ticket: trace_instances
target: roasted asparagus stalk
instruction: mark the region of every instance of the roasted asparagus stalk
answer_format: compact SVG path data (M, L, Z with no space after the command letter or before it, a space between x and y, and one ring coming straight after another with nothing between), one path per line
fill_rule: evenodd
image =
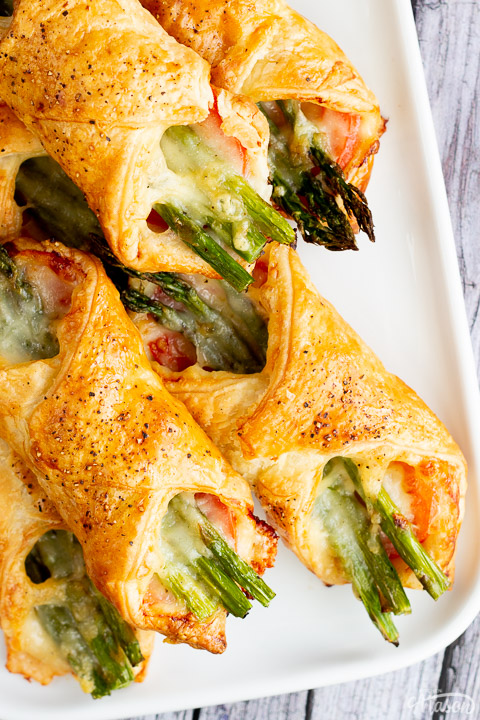
M109 249L95 215L89 208L81 192L57 164L49 156L29 160L22 164L17 176L16 183L18 201L26 206L26 212L46 236L97 255L104 263L111 277L121 292L124 303L130 310L150 312L168 329L183 333L200 351L205 366L215 370L223 369L239 373L250 373L260 371L265 363L267 339L266 326L262 319L250 309L251 303L221 281L207 280L210 285L221 282L226 301L214 307L203 300L192 285L189 278L166 272L142 273L123 265ZM156 286L178 306L173 309L160 300L150 298L144 290L149 284ZM128 277L141 281L140 287L128 288ZM235 296L236 312L228 312L231 295Z
M383 487L375 498L370 498L365 492L357 466L348 458L337 457L329 461L325 467L321 491L315 505L315 512L326 530L332 547L353 587L355 593L363 603L370 617L385 638L394 644L398 644L398 634L389 613L398 614L411 612L410 604L395 569L384 548L380 531L388 537L401 557L414 572L431 596L437 599L449 586L448 579L423 548L414 533L411 525L395 505Z
M134 678L133 668L143 660L139 644L132 629L121 617L116 609L99 593L87 576L80 545L73 534L63 530L51 530L41 537L27 556L25 564L27 574L34 584L48 582L55 587L58 599L36 606L35 610L42 626L54 642L59 652L71 667L84 689L97 698L110 694L114 690L128 685Z
M162 582L169 587L176 597L184 601L190 611L201 619L208 617L218 606L222 606L229 612L238 617L245 617L252 606L243 590L266 607L273 598L275 594L247 563L241 559L222 534L207 518L197 506L194 499L186 494L176 496L170 501L168 511L162 523L162 551L165 561L158 574Z
M269 123L270 131L269 162L274 202L295 220L305 240L317 244L321 244L331 250L358 249L350 221L354 220L373 242L374 234L372 217L364 194L352 184L347 183L340 168L324 150L321 135L304 114L299 101L286 100L259 104Z

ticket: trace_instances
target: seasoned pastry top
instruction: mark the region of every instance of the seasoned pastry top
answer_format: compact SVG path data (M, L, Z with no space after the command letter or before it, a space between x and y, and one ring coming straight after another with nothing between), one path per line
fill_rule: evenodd
M317 101L342 112L367 112L379 109L374 95L366 86L355 68L335 42L325 33L292 9L282 0L223 0L213 3L209 0L142 0L143 4L173 36L195 50L212 65L212 77L215 83L234 92L242 92L252 97L255 101L288 98Z

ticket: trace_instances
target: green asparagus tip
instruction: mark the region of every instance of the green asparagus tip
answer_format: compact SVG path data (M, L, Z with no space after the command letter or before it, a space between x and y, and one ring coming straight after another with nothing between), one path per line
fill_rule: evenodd
M400 556L412 570L424 588L435 601L450 587L450 581L435 562L424 549L414 533L411 524L401 513L383 487L373 504L382 517L381 524L382 529L389 538Z
M194 564L203 578L213 591L217 593L225 609L236 617L244 618L252 607L251 604L236 583L224 572L219 564L213 559L202 556L196 560Z
M186 215L184 211L170 203L154 204L154 209L181 238L187 244L222 277L238 291L244 291L253 281L251 275L224 249L198 225Z
M42 625L56 645L60 654L69 664L84 690L91 693L94 698L102 697L131 683L134 679L133 668L144 659L133 630L121 617L118 612L96 588L86 575L81 547L73 534L60 530L52 530L42 536L27 557L24 568L33 583L38 584L50 578L57 586L62 601L35 606L35 610Z
M273 598L274 593L246 562L240 558L214 526L199 509L195 503L179 495L171 499L167 513L162 523L162 543L164 543L164 552L170 559L159 574L162 581L171 589L175 596L184 601L188 609L200 619L207 617L220 605L233 615L244 618L252 606L245 594L244 590L266 607ZM178 532L182 534L189 534L196 550L193 556L182 551L182 544L178 543Z
M426 591L436 600L450 587L450 581L435 562L424 549L415 534L412 525L403 515L388 494L383 486L375 499L367 498L356 466L350 459L344 459L344 465L358 492L364 501L372 507L381 517L381 527L384 533L389 538L399 555L412 570Z

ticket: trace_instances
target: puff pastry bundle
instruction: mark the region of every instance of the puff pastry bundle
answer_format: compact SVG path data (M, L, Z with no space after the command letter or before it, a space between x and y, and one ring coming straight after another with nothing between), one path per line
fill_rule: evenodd
M256 259L268 237L291 243L295 234L284 218L262 199L269 196L266 158L268 125L252 102L223 90L213 91L209 81L209 66L197 54L173 40L136 0L109 1L87 5L79 0L44 0L34 4L26 0L16 4L12 21L1 42L0 65L0 94L84 193L114 253L126 265L144 271L170 270L224 277L240 290L252 281L244 265Z
M409 606L396 575L406 587L425 587L436 599L453 579L455 546L464 510L466 467L462 453L443 425L408 385L386 371L380 361L313 286L295 253L287 248L271 245L267 265L260 274L260 287L249 289L249 296L268 323L268 348L265 369L250 375L205 371L198 363L178 373L153 363L171 392L181 400L236 469L248 478L271 523L304 564L328 585L351 581L377 625L388 639L397 642L397 634L387 611L408 612ZM375 587L372 578L391 576L391 586L377 587L381 598L370 599ZM364 566L373 558L380 563L381 569ZM357 538L348 538L346 528L356 528ZM138 315L134 317L142 332L144 319ZM385 556L384 543L391 561Z
M30 330L28 364L10 343L0 375L0 433L28 466L82 546L89 577L132 626L162 631L170 641L223 651L225 610L244 616L250 605L240 588L267 605L272 593L253 572L271 564L275 542L269 530L254 519L248 490L238 471L250 481L273 525L306 566L327 584L350 582L384 637L395 644L399 637L391 616L411 611L403 586L424 587L436 600L453 580L455 544L463 514L466 474L464 457L442 424L409 387L392 375L313 287L295 253L285 246L292 240L283 220L251 190L267 196L266 122L270 128L268 161L275 202L295 219L307 239L334 249L355 248L352 226L356 224L373 238L372 219L363 194L384 124L375 99L336 44L281 2L257 3L143 3L167 29L211 61L215 81L227 88L213 96L204 62L175 44L133 0L87 6L77 0L59 1L43 0L33 9L21 0L0 47L0 92L52 157L19 134L3 159L3 190L11 199L8 239L26 213L12 201L14 185L34 216L32 233L76 243L83 248L93 242L119 288L155 369L233 465L234 472L180 404L172 399L152 371L114 290L96 259L61 246L23 240L11 246L21 288L23 273L42 262L57 278L48 292L59 299L46 323ZM255 266L256 286L239 293L252 279L223 246ZM229 95L230 90L249 94L261 106L262 117L247 100ZM213 258L204 225L220 240ZM199 180L212 203L213 215L199 196ZM258 261L268 234L285 244L271 243ZM114 254L101 245L104 233ZM231 199L238 192L243 210ZM237 170L226 170L225 157Z
M81 543L88 577L132 627L162 631L170 642L185 642L217 652L224 651L226 610L243 617L251 606L236 581L266 605L273 595L257 574L274 561L275 540L272 530L253 516L251 495L247 483L230 468L181 403L170 396L147 362L139 335L123 310L117 293L97 259L59 245L23 239L8 245L8 254L2 249L2 272L18 295L3 289L2 310L20 303L22 322L2 322L0 386L0 434L28 466L70 530ZM224 570L225 557L234 570Z
M0 625L4 632L7 648L7 669L46 685L56 676L75 671L67 659L68 653L62 653L41 624L37 610L50 618L54 612L68 622L67 630L72 633L75 622L68 607L68 601L77 614L82 609L78 602L72 601L71 589L81 587L87 583L79 552L59 515L38 484L34 476L10 450L6 442L0 441L0 499L2 510L0 521ZM76 665L77 676L84 690L99 695L126 684L133 679L142 680L153 645L153 633L137 632L138 640L110 605L110 611L115 619L114 626L117 630L121 628L126 640L121 649L96 600L95 594L89 591L83 598L99 632L102 649L109 643L113 651L109 656L112 666L110 675L102 675L96 653L95 642L99 642L98 636L92 637L88 647L82 642L77 633L72 640L84 665ZM44 578L33 574L31 569L39 567L38 559L34 564L32 551L38 553L38 546L42 549L52 570L57 570L57 577ZM67 547L76 553L75 561L68 565L72 556L67 555ZM62 545L62 555L52 553L57 543ZM112 681L112 670L118 676ZM66 579L70 581L70 586L64 584Z
M371 352L313 287L295 254L277 245L255 266L256 285L244 297L218 281L199 276L137 275L121 296L142 335L147 352L172 392L178 395L232 463L251 481L272 523L305 564L327 583L351 581L385 636L396 642L396 631L384 609L404 613L410 608L395 572L404 584L418 586L415 574L434 597L438 597L453 577L453 556L463 510L465 471L462 455L442 425L410 389L385 371ZM385 515L381 528L391 561L385 555L375 573L376 580L388 577L381 589L381 607L376 587L365 599L354 570L375 555L357 556L351 568L355 538L344 547L324 529L329 516L343 522L333 511L348 512L342 526L357 528L361 539L381 555L377 521L371 524L358 503L358 497L374 519ZM51 201L58 217L69 196L58 192L55 168L50 166ZM45 172L36 179L37 191L28 196L29 207L45 197L48 178ZM346 496L327 514L324 502L339 498L339 489ZM68 217L56 223L68 237ZM403 518L395 529L387 526L392 517ZM391 507L389 492L401 508ZM20 178L19 187L29 186Z
M295 218L306 240L325 244L332 249L355 248L355 242L341 211L373 239L373 224L363 193L368 183L379 141L385 127L376 97L366 86L358 72L339 47L330 37L289 7L284 0L223 0L213 3L208 0L141 0L143 4L173 37L196 51L211 64L214 83L233 92L248 95L262 108L269 120L271 136L269 159L274 201ZM314 166L314 177L304 173Z

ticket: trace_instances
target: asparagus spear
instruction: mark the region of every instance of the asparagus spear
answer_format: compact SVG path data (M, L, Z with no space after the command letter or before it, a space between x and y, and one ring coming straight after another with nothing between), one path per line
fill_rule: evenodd
M102 612L108 624L116 639L117 643L121 646L127 657L133 667L137 666L144 659L138 641L132 628L129 624L125 622L118 611L95 587L90 580L90 590L95 596L98 602Z
M1 245L0 250L0 355L9 362L16 363L55 356L58 352L58 342L49 318L44 312L41 297L33 286L25 279L22 271L18 268L16 263L9 255L5 247Z
M184 601L187 607L199 620L203 620L212 615L218 607L218 596L202 586L191 567L183 567L177 564L172 563L168 563L163 571L159 573L160 580L168 587L177 598Z
M408 520L404 517L383 488L373 503L375 510L381 514L381 528L389 538L400 556L413 571L423 586L433 599L437 600L450 586L450 581L423 548L413 532L412 527Z
M230 546L219 531L195 505L185 502L181 496L177 496L171 500L172 509L192 527L197 527L201 537L206 546L212 553L228 574L255 599L266 607L275 596L275 594L264 581Z
M166 294L194 315L205 329L201 334L208 335L210 339L221 346L225 344L225 355L221 364L217 366L211 364L207 357L207 365L215 369L233 370L235 372L254 372L264 367L268 338L267 326L245 294L237 293L227 282L199 277L204 284L212 286L218 283L226 297L222 304L221 312L204 301L196 290L188 281L177 274L164 272L150 273L142 273L121 264L104 244L96 246L96 252L108 266L118 268L122 274L157 285Z
M354 591L363 603L372 621L380 631L386 640L398 646L398 632L389 613L383 613L377 587L378 573L374 576L367 557L370 553L368 544L371 536L370 527L364 512L359 504L352 495L342 491L340 487L333 485L323 491L317 500L316 509L328 534L332 546L340 560L345 573L352 584Z
M272 183L274 187L273 197L276 203L295 219L306 241L324 245L331 250L356 249L356 243L350 220L355 218L360 228L373 242L374 236L372 217L365 196L353 185L346 182L341 169L323 150L321 138L314 125L307 120L298 101L277 101L290 131L302 149L300 154L292 149L286 136L273 120L267 104L259 103L260 108L266 116L270 126L269 163Z
M170 329L181 333L191 341L202 354L203 362L206 366L214 370L228 370L238 373L246 373L257 372L262 369L264 362L253 357L249 347L240 339L236 333L229 333L227 328L219 323L211 323L206 320L202 321L198 320L190 313L170 308L141 292L132 288L121 289L121 299L124 305L133 312L147 312L157 318L162 324Z
M248 218L253 225L249 225L250 229L256 229L271 239L281 243L292 244L295 239L294 231L286 219L260 197L241 176L232 172L225 164L193 129L187 126L175 126L168 129L162 139L162 149L167 159L167 163L172 170L180 172L186 168L190 172L197 172L208 167L215 182L215 189L221 188L224 193L232 195L233 207L237 207L238 203L243 204L247 222ZM258 256L258 246L254 241L251 247L249 235L245 247L252 253L247 259L253 259ZM233 234L230 242L238 253L239 249L235 242L235 238ZM200 188L210 197L211 189L205 186ZM177 147L182 147L183 153L179 156ZM253 232L253 236L258 242L258 236ZM229 220L227 211L225 219ZM244 237L241 245L245 244Z
M194 566L204 580L219 596L221 602L227 611L238 617L244 618L252 606L241 590L229 576L223 571L221 566L213 559L201 556L194 562Z
M265 238L257 227L249 223L243 222L243 228L241 223L236 230L234 222L224 221L217 216L206 215L202 224L211 228L218 237L226 244L234 248L236 254L249 262L254 262L262 253L265 243Z
M206 232L180 208L171 203L158 203L154 205L154 209L181 238L187 244L218 273L238 291L243 290L254 281L250 274L238 263Z
M103 676L110 691L128 685L134 678L132 666L105 617L95 595L91 589L91 584L87 577L77 580L72 580L67 584L66 593L66 601L79 630L98 662Z
M221 312L209 306L191 285L176 274L167 272L143 273L123 265L100 239L91 237L94 251L109 268L119 270L120 279L115 274L111 276L120 291L123 304L134 312L149 312L159 319L169 329L183 333L202 353L206 366L214 370L225 370L237 373L251 373L260 371L265 365L268 336L265 324L252 307L244 324L236 313L228 313L228 302L224 304ZM170 308L160 301L152 299L136 288L126 288L122 279L124 275L157 285L165 294L184 306L185 311ZM225 283L223 288L228 300L232 302L240 300L244 304L249 302ZM245 307L237 312L245 314ZM207 280L211 283L223 281Z
M54 641L62 656L69 664L86 692L90 692L95 699L110 694L106 683L101 674L98 663L79 631L71 612L66 606L62 605L48 604L50 605L40 605L35 608L36 612L43 627Z
M49 577L57 584L62 601L41 605L35 608L40 621L57 645L61 654L68 662L86 690L92 692L93 697L100 697L128 684L134 679L133 667L139 664L143 659L140 648L132 629L120 616L117 611L92 584L86 574L80 545L72 534L62 530L52 530L42 536L27 557L25 564L27 573L34 583L43 582Z
M256 600L266 607L275 596L275 594L271 589L253 569L250 565L241 559L224 539L212 524L203 516L200 520L199 528L204 542L220 565L226 573Z
M95 215L89 208L81 191L49 156L30 159L22 164L16 178L17 201L28 204L28 211L40 225L52 236L71 246L86 250L92 250L92 244L104 244L103 232ZM252 281L251 276L211 237L191 220L179 209L177 214L172 206L166 206L164 219L193 249L237 289L242 290Z
M237 194L242 197L246 208L250 217L264 234L271 239L283 244L292 244L295 240L295 234L293 229L283 216L278 213L272 206L264 202L260 202L258 194L250 187L243 177L237 175L233 175L225 180L225 186L232 192Z
M357 467L351 460L345 460L345 466L355 485L356 489L361 496L371 507L373 512L377 512L381 516L380 524L383 531L391 541L400 556L411 569L432 598L436 600L449 588L450 582L442 571L423 548L414 533L411 524L403 515L399 509L391 499L386 490L382 487L376 498L367 497L364 490Z
M244 617L251 607L251 603L247 599L240 588L244 589L266 606L274 596L273 592L248 564L240 558L198 508L180 494L170 501L169 508L162 525L162 538L164 545L164 553L170 556L159 575L175 595L185 601L189 609L202 620L212 612L209 600L213 600L215 608L220 605L238 617ZM186 536L190 537L188 543L181 539Z
M163 313L162 321L170 330L181 330L182 323L188 327L187 337L195 344L200 346L205 365L216 370L222 369L240 373L257 372L263 368L266 355L267 335L265 323L257 316L248 318L248 324L239 322L235 314L228 315L228 305L220 312L203 301L193 287L172 272L143 273L123 265L110 250L95 216L89 208L81 192L55 162L49 157L32 158L21 165L16 181L17 189L21 196L18 201L26 202L37 223L49 237L94 253L105 263L112 279L120 290L125 289L127 275L157 285L168 295L185 306L185 310L193 316L189 318L183 313L181 323L177 314L167 311ZM243 297L232 289L237 299ZM0 255L0 270L3 255Z
M88 251L91 250L91 236L103 239L103 233L95 215L88 205L82 192L54 160L48 156L42 156L29 159L22 163L17 174L15 182L17 203L27 206L26 214L31 216L50 238L58 240L69 246Z

